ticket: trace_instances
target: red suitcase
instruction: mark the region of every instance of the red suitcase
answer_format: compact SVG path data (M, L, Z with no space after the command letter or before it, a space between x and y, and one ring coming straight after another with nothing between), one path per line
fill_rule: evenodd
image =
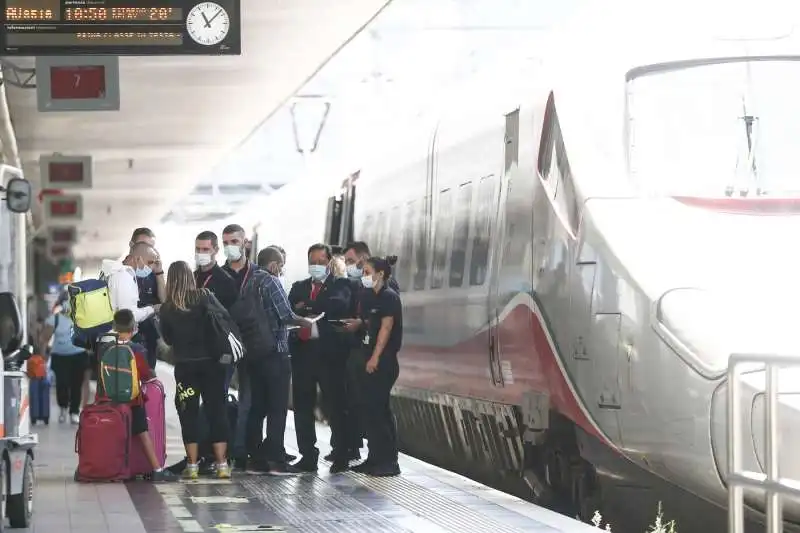
M90 482L126 480L131 477L130 468L131 413L127 404L118 405L105 402L87 406L80 415L79 427L76 436L75 449L79 456L79 462L75 475L75 481Z
M157 378L143 384L142 393L145 399L145 408L149 433L158 459L163 467L166 461L166 433L165 410L165 393L163 385ZM132 476L149 474L153 469L142 448L140 439L135 435L131 443L130 470Z

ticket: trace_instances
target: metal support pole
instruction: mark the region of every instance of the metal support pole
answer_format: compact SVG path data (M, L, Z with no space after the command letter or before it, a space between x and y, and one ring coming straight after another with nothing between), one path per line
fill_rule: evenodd
M27 304L28 287L27 284L27 241L26 234L27 214L14 214L13 219L16 224L14 261L16 269L16 292L18 300L21 317L23 339L23 343L28 343L28 324L29 322Z
M779 466L778 445L779 441L777 424L778 412L779 373L775 364L766 363L765 414L765 441L766 455L765 468L768 482L779 482ZM774 490L766 488L766 503L767 533L781 533L783 529L780 494Z
M742 437L741 421L742 417L740 399L740 383L738 377L741 370L733 364L728 373L728 390L727 407L729 436L728 441L728 474L738 474L742 468L742 451L740 444ZM728 511L729 533L744 533L743 487L737 483L731 483L729 487L729 507Z

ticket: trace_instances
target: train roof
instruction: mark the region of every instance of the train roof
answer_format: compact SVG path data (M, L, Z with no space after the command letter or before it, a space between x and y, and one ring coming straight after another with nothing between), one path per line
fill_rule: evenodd
M726 57L800 55L800 3L795 0L678 0L660 3L638 0L618 0L610 2L597 3L566 23L564 27L554 32L546 67L549 75L561 80L561 84L586 87L588 82L595 91L604 80L614 85L624 83L628 74L637 75L648 72L647 66L680 61Z

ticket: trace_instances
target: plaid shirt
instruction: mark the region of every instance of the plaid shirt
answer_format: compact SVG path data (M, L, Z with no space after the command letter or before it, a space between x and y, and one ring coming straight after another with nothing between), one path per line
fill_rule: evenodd
M288 354L289 350L287 326L297 317L292 311L285 290L277 277L251 264L251 268L256 269L253 273L253 281L258 285L265 309L268 315L272 329L275 335L276 349L279 353Z

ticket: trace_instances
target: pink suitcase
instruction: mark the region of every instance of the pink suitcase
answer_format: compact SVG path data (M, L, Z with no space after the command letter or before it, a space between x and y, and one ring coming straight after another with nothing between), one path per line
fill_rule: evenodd
M148 421L148 429L158 459L163 467L166 461L166 433L165 410L165 393L163 385L157 378L143 384L142 390L145 400L145 408ZM132 476L148 474L153 470L143 451L138 436L132 436L130 463L130 472Z

